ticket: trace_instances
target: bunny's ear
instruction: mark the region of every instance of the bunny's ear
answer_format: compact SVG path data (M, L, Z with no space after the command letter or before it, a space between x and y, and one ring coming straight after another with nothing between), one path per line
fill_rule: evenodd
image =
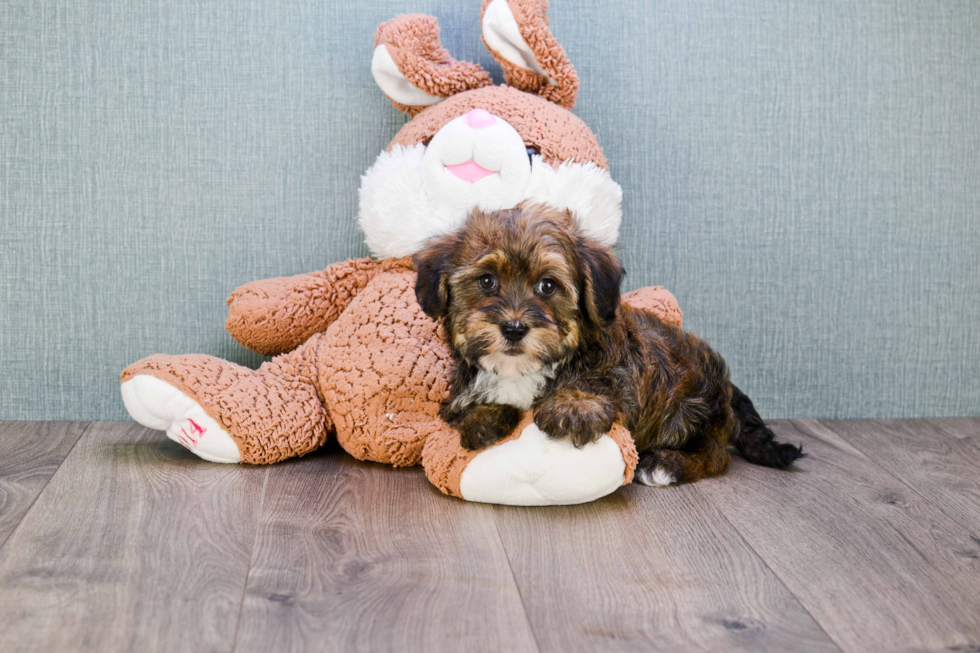
M481 12L482 40L503 69L506 83L523 91L536 94L566 108L573 108L578 91L579 80L576 72L563 49L550 31L547 14L548 0L483 0Z
M412 116L426 107L454 94L492 84L489 74L478 65L454 60L440 44L437 18L422 14L400 16L381 25L375 33L375 45L371 69L376 82L397 109Z

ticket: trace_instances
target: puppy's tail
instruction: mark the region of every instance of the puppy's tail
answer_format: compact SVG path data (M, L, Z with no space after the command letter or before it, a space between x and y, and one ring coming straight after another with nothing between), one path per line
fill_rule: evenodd
M777 442L774 438L774 434L765 424L751 401L742 391L732 384L732 407L740 428L734 440L734 444L739 453L750 462L761 465L778 468L785 468L792 464L794 460L805 456L800 446Z

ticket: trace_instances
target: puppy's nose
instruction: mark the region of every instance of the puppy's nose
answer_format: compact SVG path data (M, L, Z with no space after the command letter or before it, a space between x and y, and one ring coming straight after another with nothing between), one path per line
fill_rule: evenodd
M512 321L504 323L500 328L504 337L511 342L517 342L524 338L528 331L527 326L518 321Z
M481 109L474 109L466 114L466 119L468 126L474 129L483 129L491 126L496 123L496 118L488 111Z

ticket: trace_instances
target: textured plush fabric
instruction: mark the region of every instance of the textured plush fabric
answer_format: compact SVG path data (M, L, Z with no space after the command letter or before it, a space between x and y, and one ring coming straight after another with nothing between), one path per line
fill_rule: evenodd
M976 414L980 401L980 157L980 4L973 0L722 1L551 0L549 25L582 79L574 111L598 136L625 198L620 250L628 271L627 286L664 285L677 295L688 327L711 341L728 359L737 382L767 417L857 417ZM479 3L450 0L365 0L356 3L262 0L203 3L186 0L4 0L0 13L0 419L128 419L118 390L118 370L152 352L203 352L254 368L264 359L240 347L223 329L228 293L249 280L300 274L368 253L356 220L358 179L406 121L377 88L370 74L371 44L377 26L401 13L425 12L439 17L442 43L456 60L478 63L499 83L503 73L479 39Z
M427 478L446 495L463 498L460 488L460 480L468 464L479 454L488 450L472 451L466 450L460 445L458 435L454 430L448 429L432 434L425 444L422 454L422 460ZM624 427L617 422L608 434L619 447L625 466L625 472L622 479L622 485L631 484L638 459L638 455L632 437ZM516 439L520 436L526 427L533 423L533 416L527 412L512 434L495 443L492 447L496 447Z
M411 84L431 96L448 97L456 93L486 86L491 84L490 75L477 64L454 60L442 46L439 39L439 30L435 17L419 14L401 15L380 25L375 35L375 47L384 44L398 68ZM392 101L395 108L412 116L426 107L411 107Z
M423 313L415 297L415 270L409 258L373 262L361 260L335 265L320 273L255 282L235 291L228 304L231 316L244 312L238 301L252 301L264 310L248 319L229 319L237 328L233 335L243 344L279 351L298 334L310 329L309 313L295 311L310 306L312 314L324 316L318 324L323 331L253 370L206 355L152 355L127 367L120 376L123 383L138 375L149 375L171 384L193 400L233 438L245 463L268 464L307 454L324 444L331 433L348 453L362 460L410 466L422 463L425 448L427 474L443 492L459 497L459 476L476 453L461 449L457 434L438 417L439 407L448 394L451 357L435 322ZM659 288L644 288L623 298L635 307L649 309L665 321L681 326L681 314L671 293ZM624 456L627 480L632 478L637 453L628 432L619 425L610 433ZM307 293L312 280L333 279L342 282L345 293ZM512 437L516 438L532 418L529 413ZM329 304L332 298L340 296L341 311Z
M285 278L276 278L251 282L236 289L228 299L228 315L225 326L228 332L242 345L262 354L270 356L293 350L314 334L322 331L339 317L358 293L385 266L383 262L365 258L332 264L322 271Z
M663 320L674 324L681 325L683 320L683 314L673 294L661 287L655 286L637 289L623 294L622 301L635 308L651 312L657 315Z
M436 323L424 314L416 298L414 266L410 258L389 257L381 260L346 261L318 272L253 282L235 291L229 301L228 329L241 344L265 354L284 352L254 372L208 355L153 355L129 366L121 374L121 393L130 416L146 426L165 430L194 452L201 441L186 435L186 427L212 440L198 454L209 460L269 464L311 452L333 432L342 448L359 459L406 467L427 461L436 466L428 473L443 491L473 501L519 505L577 504L607 495L631 479L637 460L633 439L622 429L583 448L547 436L528 416L513 440L483 452L464 452L438 414L449 388L451 357ZM418 229L435 228L431 235L443 234L472 210L474 200L506 209L533 198L531 177L546 170L565 181L555 187L567 195L579 193L568 175L585 166L606 179L609 171L568 159L553 167L527 148L558 140L578 154L595 147L595 136L586 128L569 132L570 113L542 97L502 87L488 89L426 84L432 75L449 80L462 70L439 45L436 19L417 15L398 18L381 26L376 36L371 75L396 104L426 105L437 99L430 91L478 96L486 102L476 110L454 119L440 104L420 112L413 122L431 122L434 114L445 122L426 145L425 132L416 130L416 141L381 153L378 163L362 177L360 221L371 248L394 231L409 230L422 237L405 254L414 254L425 239ZM369 184L381 160L424 147L428 173L417 180L425 196L389 192L383 182L380 208L393 220L369 221L364 210ZM591 195L572 215L585 231L603 214L617 216L608 243L614 244L620 220L621 188L610 180L615 192ZM531 53L518 21L529 15L527 5L516 20L499 0L501 31L512 41L489 39L504 49L516 41L520 52ZM669 319L681 317L674 298L660 288L632 293ZM471 163L495 166L492 180L459 179L449 168L468 157ZM499 115L506 109L523 121L524 136ZM446 222L427 217L413 223L407 212L446 213ZM451 462L429 445L429 439L449 447ZM556 196L550 210L566 209L570 201ZM446 481L446 468L461 472L458 479ZM413 159L401 158L401 164L414 171ZM208 422L203 428L192 417Z
M543 159L554 166L568 159L580 163L593 163L601 168L607 169L607 160L594 134L580 118L551 102L533 97L511 88L502 86L482 89L450 98L428 108L399 131L388 147L426 142L442 127L452 119L463 115L475 108L484 108L507 121L528 142L537 143ZM542 124L547 124L548 138L543 139L536 133Z
M458 433L452 429L445 429L431 435L425 444L422 453L422 460L428 480L442 492L450 496L462 497L459 486L462 473L477 454L486 450L474 451L466 450L461 446ZM510 435L500 440L493 447L518 438L526 426L533 423L533 417L527 413L522 420Z
M242 463L271 464L291 457L304 455L323 445L332 429L330 414L325 408L318 393L319 368L318 363L319 345L326 337L318 334L299 348L265 363L256 371L207 355L152 355L126 368L121 375L121 381L125 382L138 375L148 375L159 379L176 388L193 400L233 438L241 453Z
M563 49L550 30L548 14L548 0L505 0L519 27L521 38L531 49L537 62L541 66L547 77L514 65L487 45L502 70L507 84L526 92L536 94L565 108L573 108L580 86L579 77ZM494 0L482 0L481 21L485 15L488 7Z

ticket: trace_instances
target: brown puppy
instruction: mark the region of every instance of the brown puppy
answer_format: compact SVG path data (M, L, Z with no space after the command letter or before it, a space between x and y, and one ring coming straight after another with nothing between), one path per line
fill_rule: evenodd
M432 242L414 258L418 272L416 295L424 311L435 319L442 318L456 362L450 393L440 414L460 432L462 446L472 449L486 447L513 431L523 411L534 408L536 424L552 438L570 438L577 447L596 440L619 419L632 432L640 458L635 477L648 486L687 482L724 471L730 461L726 445L732 442L750 462L784 468L802 454L799 447L775 442L748 398L729 381L725 361L699 338L664 323L652 314L620 304L620 285L625 271L610 250L583 236L568 214L537 206L487 213L475 212L458 232Z

